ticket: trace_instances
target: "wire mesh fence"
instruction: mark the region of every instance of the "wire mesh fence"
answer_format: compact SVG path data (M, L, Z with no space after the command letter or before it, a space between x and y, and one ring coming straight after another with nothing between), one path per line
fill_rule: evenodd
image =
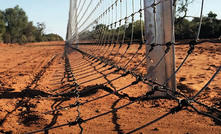
M149 5L145 5L143 0L100 0L96 1L90 0L71 0L70 5L69 20L67 28L67 37L63 55L64 65L64 74L60 82L64 84L59 88L54 90L43 98L52 98L61 97L66 99L70 97L75 97L74 103L64 106L55 106L51 111L47 111L42 114L49 114L68 109L68 110L75 109L73 120L67 120L67 123L56 125L58 126L48 126L40 130L29 132L27 133L47 132L52 129L68 126L70 127L79 125L79 133L83 133L86 125L95 119L100 118L112 113L116 118L116 112L123 109L127 111L126 107L129 107L137 102L148 101L155 103L158 98L152 95L156 93L160 93L164 94L166 98L171 100L173 104L165 114L158 114L158 117L147 123L144 118L143 125L135 127L129 130L122 130L117 123L116 119L113 121L116 126L117 133L134 133L163 119L171 115L187 109L191 109L201 115L209 117L217 122L221 123L220 114L220 108L215 105L205 105L202 100L197 99L207 89L209 84L214 80L220 71L221 65L217 66L215 70L205 85L189 96L185 93L179 90L172 88L168 84L171 79L175 79L175 75L179 73L188 61L195 49L203 43L208 42L213 43L212 40L199 40L201 25L204 0L202 0L201 13L196 38L188 42L189 45L181 46L182 43L174 42L173 34L170 40L166 42L159 41L159 24L159 20L157 20L157 9L163 4L167 2L171 2L171 8L175 8L175 1L165 0L155 0ZM156 76L155 72L159 71L159 66L166 65L163 62L168 54L174 51L174 46L177 46L181 49L185 47L185 53L176 68L162 83L157 80L163 76ZM107 98L111 96L117 96L119 99L112 104L111 109L105 110L104 112L96 111L97 114L82 117L83 112L81 109L85 106L104 98ZM148 26L153 29L152 38L149 40L146 26L145 11L151 9L153 16L153 25ZM98 89L104 89L107 93L101 94L96 97L87 99L82 102L81 97L87 96L98 92ZM151 54L160 47L161 49L157 60L152 58ZM134 86L145 86L146 90L142 92ZM128 100L121 105L116 105L122 100ZM153 62L156 64L148 68L146 67ZM180 82L185 79L180 78ZM130 90L134 90L132 94ZM110 101L106 99L107 103ZM169 20L173 22L174 20Z

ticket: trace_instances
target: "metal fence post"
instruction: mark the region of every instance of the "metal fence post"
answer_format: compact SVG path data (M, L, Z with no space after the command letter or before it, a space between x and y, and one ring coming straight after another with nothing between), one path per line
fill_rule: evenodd
M157 44L164 44L168 42L174 41L174 13L173 0L162 1L159 3L156 2L156 0L144 0L144 7L148 7L152 5L152 8L146 8L144 12L145 16L145 36L147 48L147 54L151 48L150 44L156 43ZM152 52L148 55L147 56L147 77L152 80L156 81L157 83L162 84L168 79L175 70L175 53L174 46L172 45L169 52L167 53L165 57L159 65L153 70L150 68L152 68L156 65L163 55L166 48L166 46L155 46ZM166 86L174 90L175 92L176 88L176 79L175 75L174 75L167 84ZM167 93L157 92L152 96L155 97L167 97Z
M76 41L75 45L76 43L76 48L80 47L77 45L79 45L79 41L78 28L78 14L77 10L78 12L78 7L77 6L78 0L74 0L75 4L74 2L74 13L75 23L74 21L75 27L75 31Z
M69 18L68 23L67 32L66 39L66 43L71 44L75 44L75 47L78 48L79 37L78 32L78 27L77 12L77 0L70 0Z

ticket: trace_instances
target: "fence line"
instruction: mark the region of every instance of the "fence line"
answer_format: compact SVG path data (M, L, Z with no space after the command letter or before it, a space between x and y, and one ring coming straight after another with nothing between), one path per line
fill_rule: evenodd
M174 43L173 39L165 44L157 43L157 27L156 14L157 6L169 0L162 0L158 1L156 0L150 6L142 7L143 3L142 0L139 1L138 8L134 0L111 0L100 0L95 2L91 0L86 2L86 0L82 1L79 1L74 4L78 5L77 10L70 11L70 16L68 26L67 44L65 50L65 73L64 77L70 82L73 82L71 91L64 93L53 94L47 97L65 96L70 95L75 96L77 100L75 103L46 112L47 113L58 111L64 108L72 108L77 107L78 116L76 117L75 121L60 125L40 130L34 131L28 133L35 133L66 126L72 126L79 125L82 134L83 130L82 124L110 113L121 109L143 99L147 100L152 99L152 95L156 92L161 92L166 94L172 99L177 101L177 106L171 108L169 112L142 126L128 132L127 133L133 133L158 121L168 116L168 115L177 113L183 110L187 107L191 108L199 114L209 117L221 122L220 118L204 112L199 111L194 105L195 104L211 109L215 110L221 114L221 111L215 108L210 107L196 100L196 99L214 79L220 71L221 65L217 70L204 87L191 98L187 97L183 94L170 88L166 85L173 76L178 73L194 50L196 45L206 42L213 42L208 40L199 41L199 38L202 21L202 15L204 0L202 0L199 27L195 40L189 42L189 49L184 59L178 67L166 81L162 84L159 83L146 77L146 75L152 73L162 61L170 50L172 45L178 45L181 43ZM108 84L121 78L130 75L137 79L126 86L91 100L84 102L80 102L79 98L83 93L88 92L97 86L89 88L85 91L81 91L77 89L84 84L101 78L106 78L108 75L116 73L122 71L123 73L118 77L103 83L100 85ZM81 117L80 107L87 103L109 96L112 94L119 96L122 98L129 98L130 102L124 105L101 114L85 119ZM154 43L148 44L150 47L143 59L132 67L129 66L130 64L137 55L146 42L144 36L143 21L142 23L144 11L149 8L153 8L155 26ZM165 46L165 50L163 52L161 57L147 74L141 74L136 70L149 58L151 60L149 56L157 46ZM136 98L131 97L127 94L119 95L118 92L126 89L140 82L149 86L153 89L144 95ZM100 70L108 66L109 68L98 72L104 75L95 78L85 80L80 83L76 81L96 74L90 74L90 71L85 72L79 69L87 66L88 64L96 68L97 65L104 65L96 70ZM123 60L133 44L137 43L136 38L134 33L138 31L134 27L139 24L140 29L139 38L137 39L140 44L135 53L130 57L126 63ZM73 68L71 65L67 48L72 49L83 56L76 57L76 59L84 60ZM70 23L73 18L74 17L80 18L74 26ZM75 77L85 74L87 75L76 79ZM103 73L110 70L114 70L106 74ZM92 22L86 25L90 18ZM123 11L123 4L125 4L125 11ZM120 60L115 58L120 55ZM101 13L97 12L101 10ZM120 52L124 52L121 55ZM85 6L88 8L83 8ZM137 24L135 21L137 19Z

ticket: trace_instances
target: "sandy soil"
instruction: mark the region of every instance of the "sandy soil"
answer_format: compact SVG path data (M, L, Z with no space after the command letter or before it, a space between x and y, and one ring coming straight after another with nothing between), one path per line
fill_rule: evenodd
M66 93L74 89L70 86L71 82L64 79L65 63L63 52L64 52L64 42L45 42L41 43L27 44L22 46L14 44L10 45L0 44L0 126L0 133L24 133L64 124L71 121L75 121L78 114L77 108L60 108L77 102L75 96L46 97L53 94ZM110 112L109 114L82 123L83 133L126 133L148 123L165 114L178 103L173 100L158 99L160 100L143 100L132 104L124 108ZM105 65L88 59L78 52L74 51L69 54L70 64L74 75L80 85L78 90L85 90L90 89L94 86L93 90L80 96L78 101L83 103L122 88L130 84L136 80L131 74L113 81L111 80L120 76L122 72L113 73L115 69L107 69L111 66L102 67ZM203 87L212 76L221 64L221 43L204 43L196 46L196 48L177 75L177 81L178 91L188 96L192 96ZM188 107L186 109L174 114L169 115L161 120L134 133L152 133L156 134L161 133L187 134L196 133L209 133L217 134L221 132L221 127L215 120L196 113L193 109ZM79 108L80 114L83 120L99 115L126 104L132 99L144 95L148 90L146 84L140 83L132 85L116 94L107 96L97 100L86 103ZM221 108L221 74L219 74L209 86L198 98L199 101L209 106L213 106L220 110ZM66 126L61 127L42 132L40 133L48 133L57 134L61 133L68 134L75 134L80 132L79 126ZM188 45L180 45L176 47L176 65L178 66L185 57L188 50ZM128 61L131 56L137 51L138 45L132 45L125 56L119 64L121 66ZM145 54L145 48L143 47L128 66L130 68L134 67L142 59ZM145 62L137 69L137 73L146 74ZM119 54L114 58L115 64L120 58L127 46L123 46ZM193 103L199 110L206 111L206 109ZM82 46L82 50L88 50L89 46ZM59 108L62 110L52 112L47 112ZM220 114L213 114L216 116L221 116ZM113 54L108 58L113 58ZM112 51L111 47L108 52ZM112 52L116 52L115 48Z

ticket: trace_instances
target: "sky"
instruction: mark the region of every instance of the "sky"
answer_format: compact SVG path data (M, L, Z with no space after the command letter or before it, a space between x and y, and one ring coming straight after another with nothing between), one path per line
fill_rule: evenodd
M217 14L217 18L220 19L221 19L221 10L220 8L221 4L221 0L204 0L204 4L203 15L206 16L211 10L212 12ZM189 9L188 15L191 16L199 16L200 14L200 9L202 1L203 0L194 0L194 2L189 6L188 11Z
M38 22L44 22L46 25L46 33L55 33L61 36L65 39L67 27L68 18L69 6L69 0L0 0L0 10L4 10L7 8L12 8L18 5L25 11L29 19L29 21L33 21L36 26L37 21ZM218 15L217 18L221 20L221 9L220 11L221 0L205 0L204 10L203 14L204 16L208 14L210 10L211 11L212 11ZM199 16L200 12L201 0L195 0L189 7L188 17L189 16Z

